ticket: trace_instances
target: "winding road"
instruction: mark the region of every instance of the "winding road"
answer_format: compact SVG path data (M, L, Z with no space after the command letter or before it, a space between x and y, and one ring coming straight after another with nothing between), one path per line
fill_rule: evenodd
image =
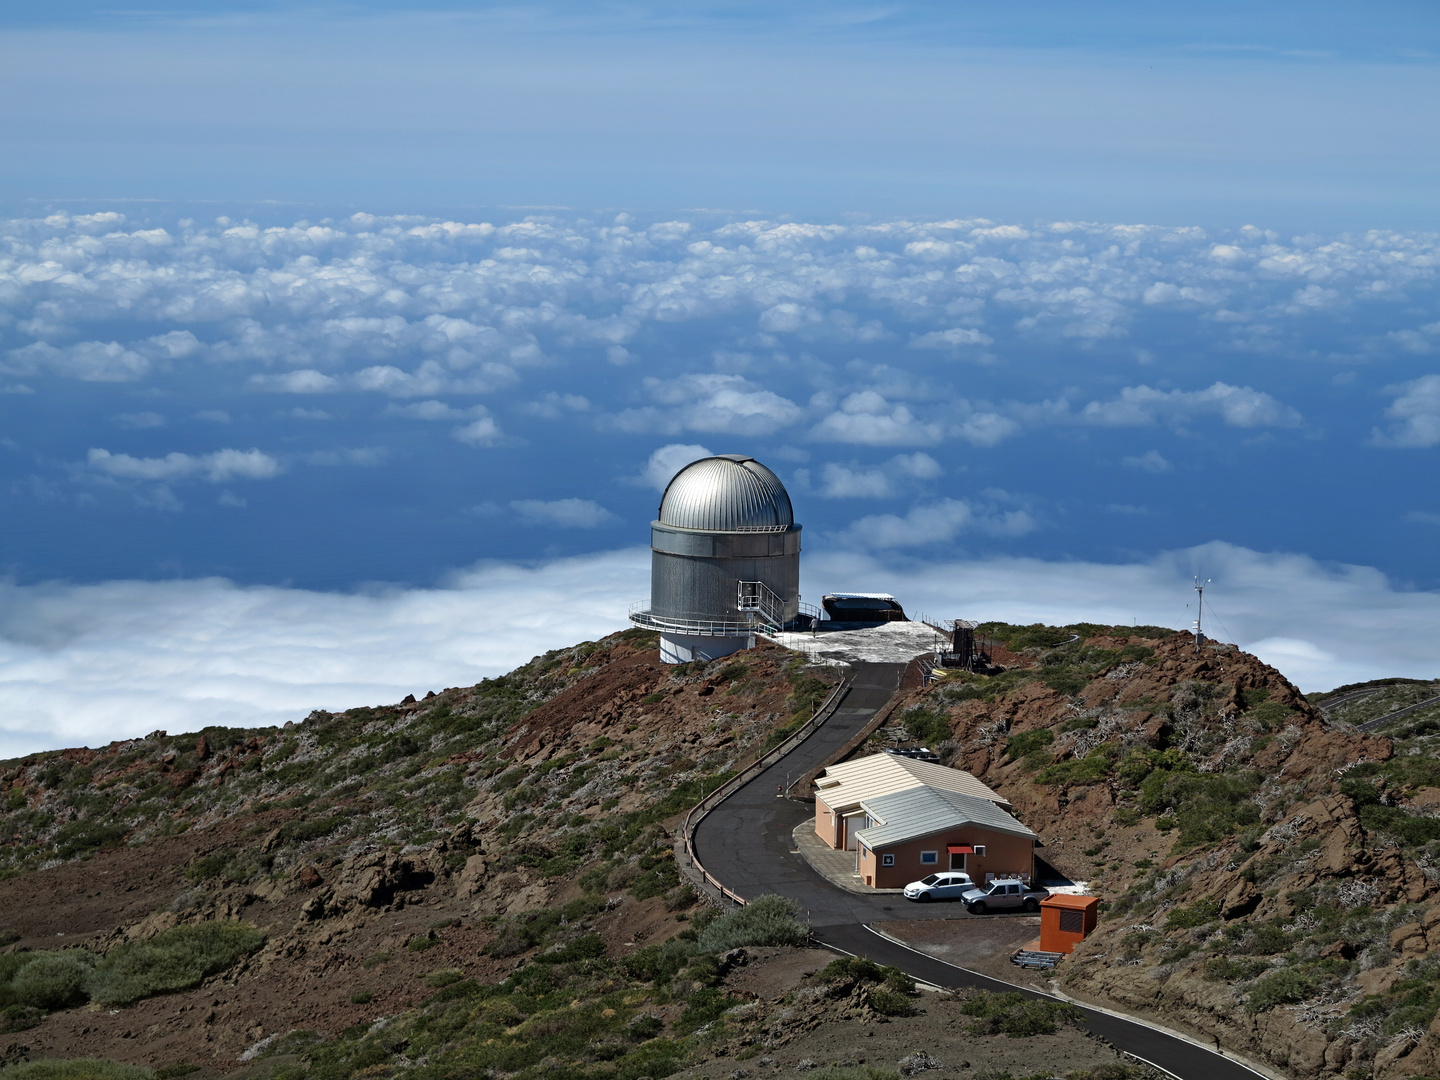
M997 991L1017 991L1036 998L1048 996L946 963L885 938L869 928L872 922L955 917L956 911L909 903L893 893L868 897L839 889L812 870L792 848L792 830L812 813L804 805L776 794L842 748L895 693L906 666L902 664L855 663L853 684L831 717L789 753L724 799L699 822L694 833L695 854L708 872L744 898L773 893L793 898L806 910L816 939L838 950L900 968L918 980L947 988L972 987ZM1232 1059L1142 1023L1083 1006L1084 1026L1123 1050L1183 1080L1252 1080L1260 1074Z

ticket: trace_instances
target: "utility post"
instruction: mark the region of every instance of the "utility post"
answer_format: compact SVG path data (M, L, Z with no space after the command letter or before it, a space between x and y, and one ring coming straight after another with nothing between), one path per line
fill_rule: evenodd
M1197 616L1194 621L1195 643L1195 652L1200 654L1203 638L1202 622L1203 616L1203 591L1211 583L1211 579L1206 579L1203 583L1196 575L1194 588L1198 595L1197 610Z

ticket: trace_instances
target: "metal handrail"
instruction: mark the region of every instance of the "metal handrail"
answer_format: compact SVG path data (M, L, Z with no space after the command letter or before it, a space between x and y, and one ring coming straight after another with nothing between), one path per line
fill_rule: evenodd
M742 907L749 902L707 872L695 853L693 845L694 829L715 806L791 751L823 722L826 712L832 708L849 688L853 680L846 678L839 682L807 721L775 747L763 754L698 802L688 812L681 826L681 835L684 841L685 852L691 864L698 872L702 882L715 888L722 895Z
M628 616L630 623L649 629L667 630L691 634L700 634L718 636L736 636L740 633L749 634L758 632L775 633L781 628L771 620L752 615L745 619L731 619L717 618L701 613L692 613L696 617L656 615L652 612L648 600L629 605Z

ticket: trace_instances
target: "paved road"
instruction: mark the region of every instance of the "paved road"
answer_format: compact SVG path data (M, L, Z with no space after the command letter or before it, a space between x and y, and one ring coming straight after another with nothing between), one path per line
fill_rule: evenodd
M926 982L953 988L967 986L993 990L1017 990L1030 996L1040 996L1033 991L961 969L896 944L869 931L865 924L889 920L956 917L953 905L914 905L892 894L869 897L840 890L809 868L792 848L791 832L812 813L806 806L776 796L776 790L814 768L851 739L892 696L904 672L904 664L856 664L853 687L835 714L792 752L731 795L702 820L693 837L697 856L708 871L744 898L773 893L792 897L806 909L817 939L842 950L897 967ZM1139 1024L1086 1009L1085 1025L1118 1047L1187 1080L1255 1080L1256 1072L1193 1044Z
M812 925L853 924L885 919L936 916L932 908L911 904L892 894L873 898L852 894L834 886L812 870L793 849L792 833L797 824L814 814L808 806L776 796L777 789L806 774L847 743L891 697L898 686L906 664L855 664L854 683L834 715L782 760L736 791L700 822L693 839L697 855L704 868L744 898L773 893L794 897L807 908ZM946 904L945 914L954 914Z
M1186 1080L1255 1080L1258 1074L1242 1065L1194 1044L1137 1023L1082 1007L1085 1028L1105 1038L1117 1047ZM821 927L814 933L817 939L847 953L865 956L879 963L898 967L921 981L949 988L971 987L998 992L1011 991L1038 998L1045 995L954 966L896 944L871 932L861 925Z

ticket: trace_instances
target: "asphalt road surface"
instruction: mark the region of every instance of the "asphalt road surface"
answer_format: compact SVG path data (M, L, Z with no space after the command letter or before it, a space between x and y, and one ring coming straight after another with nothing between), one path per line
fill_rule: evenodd
M811 869L792 848L792 830L814 812L804 805L777 796L777 792L843 747L893 695L904 672L905 664L855 664L854 684L833 715L793 751L724 800L701 821L693 837L696 854L706 870L745 899L772 893L792 897L807 911L816 939L840 950L900 968L919 980L948 988L969 987L1042 996L1032 990L977 974L903 947L868 930L867 923L903 919L954 918L960 913L950 905L915 905L892 893L868 897L837 888ZM1185 1080L1254 1080L1258 1073L1197 1045L1131 1021L1084 1008L1086 1027L1121 1049Z

